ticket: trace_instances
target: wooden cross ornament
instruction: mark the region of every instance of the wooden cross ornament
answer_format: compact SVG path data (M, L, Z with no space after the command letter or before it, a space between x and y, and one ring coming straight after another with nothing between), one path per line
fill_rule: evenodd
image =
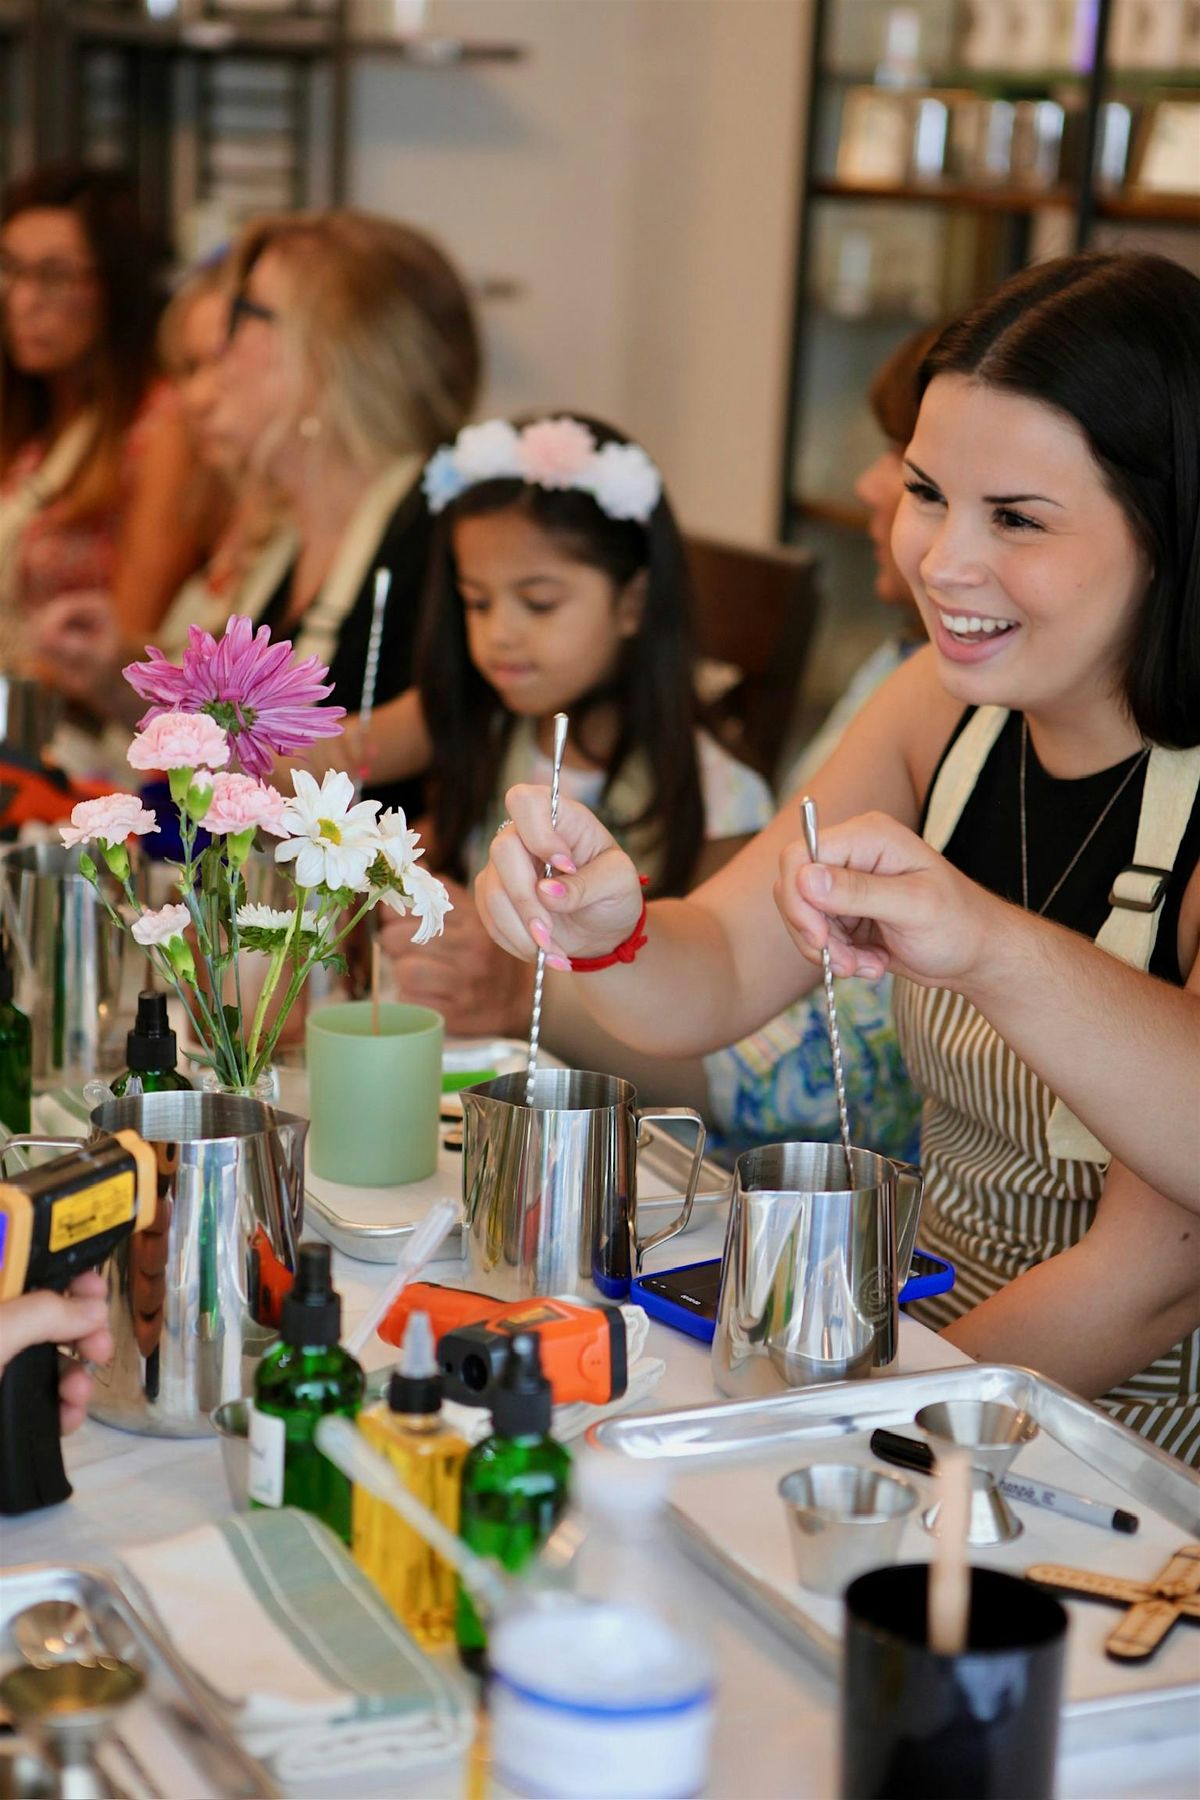
M1071 1597L1128 1605L1129 1611L1108 1636L1104 1646L1109 1657L1119 1661L1145 1660L1152 1656L1180 1618L1200 1625L1200 1542L1183 1545L1157 1575L1144 1582L1052 1564L1038 1564L1026 1569L1026 1578L1040 1586Z

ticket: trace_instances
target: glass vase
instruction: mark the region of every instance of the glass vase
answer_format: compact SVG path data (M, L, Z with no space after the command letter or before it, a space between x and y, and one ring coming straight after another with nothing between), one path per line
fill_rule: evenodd
M278 1106L280 1099L279 1073L275 1063L269 1063L252 1084L234 1084L223 1081L217 1071L210 1067L204 1067L197 1072L195 1084L199 1091L204 1092L252 1098L272 1106Z

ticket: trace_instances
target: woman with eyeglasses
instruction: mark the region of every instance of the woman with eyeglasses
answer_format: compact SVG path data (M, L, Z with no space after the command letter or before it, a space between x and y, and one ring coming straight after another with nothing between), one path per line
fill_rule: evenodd
M203 512L197 493L203 482L171 390L159 377L155 346L160 253L124 177L65 165L44 170L11 185L0 204L0 666L11 673L29 662L28 626L42 607L66 594L107 593L126 637L142 643L202 554Z

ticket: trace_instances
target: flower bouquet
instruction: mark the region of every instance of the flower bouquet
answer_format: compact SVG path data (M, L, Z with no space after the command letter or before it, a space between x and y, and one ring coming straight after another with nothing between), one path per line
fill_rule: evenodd
M345 968L341 947L360 920L379 903L420 920L414 941L422 944L440 933L450 904L444 886L419 864L422 850L402 811L381 812L378 800L357 800L350 776L330 770L320 784L305 770L293 771L290 798L266 781L276 755L295 756L319 738L339 734L345 709L320 704L332 690L317 657L296 661L289 642L272 643L269 629L234 616L221 640L194 626L180 667L150 646L147 660L123 671L135 692L151 702L127 754L134 770L164 771L179 815L182 861L175 864L179 901L151 911L140 902L133 885L127 840L160 830L156 816L135 794L117 793L77 804L61 834L66 846L95 844L126 897L134 939L181 999L210 1082L223 1089L252 1093L264 1074L290 1011L314 967ZM243 872L259 831L278 839L273 855L295 887L295 903L286 910L248 903ZM240 954L256 952L269 961L253 1012L242 1006ZM116 923L125 925L100 886L96 861L82 849L79 868L96 886Z

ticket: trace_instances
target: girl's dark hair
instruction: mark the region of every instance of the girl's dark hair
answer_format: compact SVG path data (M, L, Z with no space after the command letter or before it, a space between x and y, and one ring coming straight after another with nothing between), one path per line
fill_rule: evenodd
M1150 563L1150 581L1129 633L1122 688L1132 718L1147 741L1178 749L1200 743L1200 280L1175 262L1151 253L1091 253L1040 263L1010 279L997 292L944 330L920 367L921 392L939 374L963 374L999 389L1031 397L1059 410L1079 427L1110 490L1127 517Z
M122 440L141 403L156 368L156 325L162 297L159 277L165 264L165 246L141 217L134 188L125 175L65 163L44 168L10 184L0 201L0 225L31 209L68 210L77 216L97 272L100 295L100 324L88 398L96 409L100 427L93 447L64 499L70 515L78 517L110 505L119 490ZM49 427L52 400L46 381L17 370L6 348L0 348L0 477L21 449Z
M660 847L653 891L674 894L686 892L704 841L705 821L696 743L697 707L693 690L692 592L681 533L664 493L646 524L609 518L590 495L575 490L548 490L510 477L478 483L454 500L438 519L417 649L417 683L435 751L430 776L434 849L438 866L462 880L468 835L485 821L494 798L496 779L516 720L471 661L452 548L453 527L457 521L516 509L554 540L565 554L608 575L619 591L644 570L646 586L639 630L623 642L613 681L572 706L572 734L586 750L588 717L604 703L616 706L618 735L605 764L605 793L631 754L644 756L652 790L642 815L619 821L623 827L653 827ZM576 413L600 445L631 441L613 428Z

